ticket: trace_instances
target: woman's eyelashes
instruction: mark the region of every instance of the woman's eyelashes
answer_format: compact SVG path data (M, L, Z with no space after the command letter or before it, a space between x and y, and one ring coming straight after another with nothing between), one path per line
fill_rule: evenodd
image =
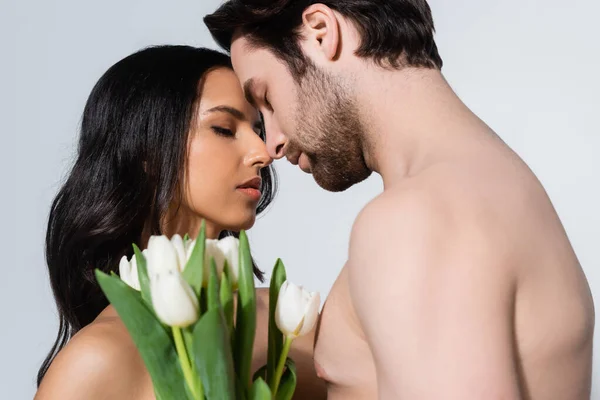
M235 137L235 133L230 129L218 126L211 126L211 129L218 135L226 137Z
M262 121L260 120L254 124L253 131L260 137L262 138L264 135L264 125Z

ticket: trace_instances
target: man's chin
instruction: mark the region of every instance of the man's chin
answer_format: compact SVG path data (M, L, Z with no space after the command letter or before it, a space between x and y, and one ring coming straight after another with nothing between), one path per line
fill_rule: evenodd
M322 188L328 191L333 192L342 192L348 189L354 185L363 181L370 176L371 172L366 173L358 175L334 176L322 173L317 167L312 172L313 178L318 185Z

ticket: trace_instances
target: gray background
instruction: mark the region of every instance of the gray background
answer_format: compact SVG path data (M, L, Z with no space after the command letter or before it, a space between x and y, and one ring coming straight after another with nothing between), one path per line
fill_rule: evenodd
M214 47L201 18L216 7L219 1L106 0L102 2L66 0L50 2L38 0L1 1L0 13L0 111L2 195L0 199L6 225L0 229L2 276L0 283L1 348L0 365L0 397L7 399L25 399L33 397L35 372L54 338L57 325L54 305L48 285L43 256L43 239L49 204L72 159L78 123L87 96L98 77L117 60L148 44L179 43ZM600 213L597 208L600 203L600 125L597 119L600 65L597 18L600 6L596 0L504 0L430 0L438 30L437 40L445 63L444 73L461 97L521 155L543 182L561 217L587 275L597 302L600 298ZM259 221L250 236L258 260L267 272L277 257L285 259L291 279L326 295L345 258L351 224L359 209L382 189L378 176L340 195L320 191L309 176L283 162L277 163L282 189L271 211ZM595 399L600 399L600 357L597 353L594 363Z

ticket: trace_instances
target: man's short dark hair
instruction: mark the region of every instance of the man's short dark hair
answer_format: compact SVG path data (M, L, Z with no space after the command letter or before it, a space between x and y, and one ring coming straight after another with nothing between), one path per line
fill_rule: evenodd
M356 53L360 57L371 58L380 65L395 68L407 66L442 69L442 61L433 37L435 31L431 10L426 0L228 0L213 13L205 17L204 20L213 37L221 47L229 51L234 33L245 35L253 47L270 49L279 58L286 62L296 77L303 75L307 65L307 60L299 45L300 34L298 29L302 23L302 13L309 6L317 3L324 4L354 22L361 35L361 44Z

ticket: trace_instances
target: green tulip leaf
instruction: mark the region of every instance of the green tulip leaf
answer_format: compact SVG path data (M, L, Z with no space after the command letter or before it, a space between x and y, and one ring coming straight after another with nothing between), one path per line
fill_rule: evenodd
M251 388L249 398L251 400L271 400L272 398L271 390L267 384L262 378L257 378L259 379L255 380Z
M296 367L294 362L291 358L287 358L285 366L286 366L286 370L282 376L278 390L275 396L275 400L291 400L295 391L297 383L297 372Z
M149 277L147 267L147 261L145 257L140 250L137 245L133 244L134 254L136 260L138 273L138 277L140 285L142 298L150 308L153 312L153 307L152 303Z
M256 297L254 281L253 266L248 239L245 231L241 231L239 239L239 279L237 311L234 345L234 350L235 370L244 388L248 388L251 383L251 367L256 325Z
M208 285L208 298L207 296L208 310L219 309L220 305L219 289L219 285L217 273L217 269L215 260L211 256L210 265L210 271Z
M233 331L233 315L234 311L233 292L227 274L223 274L221 282L220 291L220 299L226 324L228 331L231 335Z
M236 395L235 376L229 336L221 309L210 309L201 318L194 328L194 362L201 378L205 394L208 400L218 399L229 400L236 400Z
M275 316L276 307L281 286L287 280L285 266L281 259L278 259L274 267L270 281L269 296L269 314L268 337L267 373L267 375L269 380L273 379L277 365L283 349L283 335L276 325Z
M162 399L188 399L183 373L172 338L169 333L146 305L139 292L131 288L118 277L108 275L96 269L96 278L105 295L116 310L127 329L140 354L151 377L157 398Z
M205 252L206 230L205 222L203 219L201 226L200 232L197 238L192 252L183 272L183 277L190 285L200 300L202 290L204 269L204 256Z

